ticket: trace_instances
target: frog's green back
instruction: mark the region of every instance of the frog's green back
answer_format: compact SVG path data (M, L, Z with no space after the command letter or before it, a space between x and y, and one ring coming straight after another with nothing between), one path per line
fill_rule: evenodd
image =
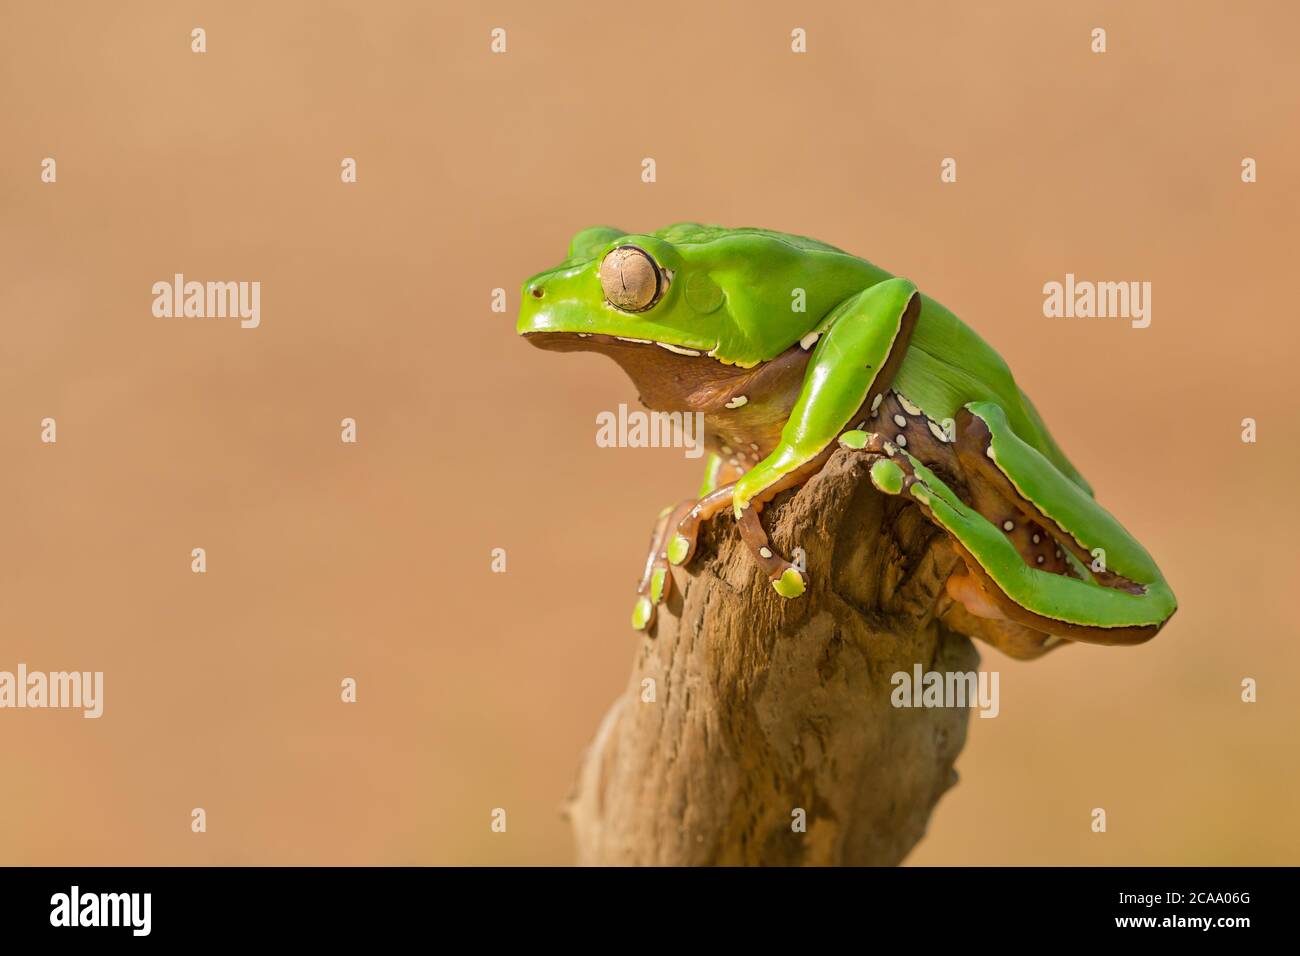
M915 328L908 353L894 381L897 389L938 421L954 417L965 404L974 401L993 401L1003 408L1012 427L1023 440L1044 455L1068 477L1091 494L1091 488L1053 440L1034 406L1019 388L1004 360L972 329L939 303L923 295L923 308ZM746 235L769 237L808 252L838 254L830 260L822 260L824 268L838 270L840 282L857 287L891 278L890 274L864 258L809 237L760 228L732 228L681 221L650 234L676 245L702 244ZM838 267L827 264L838 260Z
M923 306L907 355L894 382L898 390L937 419L956 418L958 410L968 402L998 402L1017 434L1091 495L1092 488L1057 445L1030 399L1019 387L1005 361L971 327L934 300L922 295ZM769 229L742 228L733 229L690 222L678 222L653 234L671 243L710 242L734 235L767 235L808 251L834 252L857 259L872 269L880 269L872 262L816 239Z
M657 231L651 234L674 244L704 243L732 236L743 235L766 236L782 240L797 248L812 251L832 252L848 256L853 255L831 245L809 237L754 227L745 227L733 228L689 222L679 222Z

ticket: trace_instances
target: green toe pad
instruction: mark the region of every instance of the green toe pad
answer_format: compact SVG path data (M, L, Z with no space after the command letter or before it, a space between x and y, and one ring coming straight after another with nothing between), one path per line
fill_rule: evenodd
M652 603L657 604L662 600L666 575L667 572L663 569L656 569L652 575L650 592L650 599Z
M876 488L885 493L895 495L902 491L904 480L904 474L901 468L894 462L883 458L872 465L870 473L872 481Z
M675 565L681 564L689 550L690 544L688 540L680 534L675 534L667 549L667 555L670 562Z
M632 616L632 625L635 630L644 630L648 624L653 608L651 601L645 597L640 597L636 603Z
M772 582L774 589L782 596L788 598L794 598L804 594L805 586L802 575L795 568L787 568L783 573L780 578Z

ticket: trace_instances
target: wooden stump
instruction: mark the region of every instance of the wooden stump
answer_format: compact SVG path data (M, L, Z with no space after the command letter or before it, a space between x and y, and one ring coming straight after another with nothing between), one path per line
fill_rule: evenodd
M935 615L944 606L943 583L958 560L941 534L905 501L879 494L870 483L866 457L840 449L808 485L780 496L762 512L774 546L790 558L797 546L806 552L808 592L796 600L782 600L759 574L730 517L708 524L688 573L676 568L674 590L652 634L642 637L627 688L602 722L566 808L575 830L579 863L601 865L891 865L900 862L923 835L933 806L957 778L953 765L965 741L967 709L894 707L892 675L921 663L923 670L974 671L980 659L969 639L945 627ZM803 833L796 825L801 809L807 822Z

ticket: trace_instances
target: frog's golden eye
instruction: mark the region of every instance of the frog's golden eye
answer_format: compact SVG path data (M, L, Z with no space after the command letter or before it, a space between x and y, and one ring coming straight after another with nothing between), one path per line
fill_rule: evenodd
M659 267L648 253L637 247L628 245L616 248L606 255L599 268L599 276L606 300L615 307L626 312L639 312L651 308L661 297L665 284Z

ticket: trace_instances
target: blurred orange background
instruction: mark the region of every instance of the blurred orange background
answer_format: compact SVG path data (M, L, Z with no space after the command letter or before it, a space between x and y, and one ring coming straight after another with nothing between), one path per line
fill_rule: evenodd
M651 522L660 508L697 488L699 464L672 450L596 448L595 415L637 395L612 362L535 351L512 332L519 282L562 258L571 233L599 222L642 231L686 219L815 235L914 280L999 348L1099 497L1158 559L1182 603L1170 627L1139 649L1073 646L1020 665L982 646L983 667L1002 672L1001 717L972 720L958 786L944 797L911 864L1199 864L1300 862L1296 609L1296 248L1300 235L1299 14L1291 4L774 3L539 4L151 2L6 4L0 15L0 261L2 268L0 670L104 670L105 713L0 710L0 864L568 864L572 838L558 811L596 724L625 684L636 640L626 624ZM1041 286L1070 272L1083 279L1152 282L1152 324L1043 318ZM186 278L262 282L262 326L151 315L153 282ZM357 678L358 703L340 703L340 680ZM1089 831L1091 808L1107 809L1108 833ZM1240 441L1242 418L1258 419L1258 444ZM342 418L357 419L359 443L340 442ZM342 158L357 159L358 183L340 183ZM958 160L958 182L940 183L942 158ZM40 443L44 417L57 419L58 444ZM190 572L192 548L207 549L208 573ZM1258 183L1240 181L1242 158L1258 160ZM1107 29L1108 52L1090 52L1092 28ZM508 572L492 574L490 550L506 548ZM207 53L190 52L192 28L207 30ZM807 54L790 52L793 28L807 30ZM193 807L207 810L207 833L190 832ZM1258 703L1239 700L1246 677L1259 681ZM57 159L57 183L40 182L43 158ZM640 182L644 157L657 160L657 183ZM507 289L509 313L490 311L496 287ZM490 52L492 28L506 29L506 53ZM507 832L489 829L495 807L508 810Z

